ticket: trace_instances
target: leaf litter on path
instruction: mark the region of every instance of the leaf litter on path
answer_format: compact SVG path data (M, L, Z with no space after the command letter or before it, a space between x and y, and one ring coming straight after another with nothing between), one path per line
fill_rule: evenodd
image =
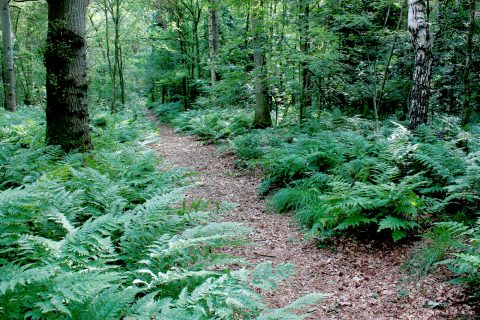
M226 249L228 253L235 255L253 264L270 261L274 264L291 263L295 265L295 275L284 283L275 291L263 294L266 302L273 307L281 307L308 293L315 292L330 293L330 297L322 301L310 311L310 319L477 319L472 307L464 303L466 297L461 287L447 284L441 276L429 276L417 283L405 281L408 276L400 268L411 251L411 245L399 245L394 247L384 244L373 243L361 244L345 239L337 239L333 244L321 249L314 240L304 241L304 235L288 215L266 213L265 200L259 198L257 188L261 181L258 171L239 171L235 165L235 159L232 154L219 152L214 145L205 145L191 137L179 135L168 125L160 125L160 142L150 145L163 156L166 162L174 166L186 167L198 174L193 176L195 183L194 187L187 190L185 196L188 201L205 198L219 203L237 203L221 216L226 221L238 222L256 230L248 236L253 245Z

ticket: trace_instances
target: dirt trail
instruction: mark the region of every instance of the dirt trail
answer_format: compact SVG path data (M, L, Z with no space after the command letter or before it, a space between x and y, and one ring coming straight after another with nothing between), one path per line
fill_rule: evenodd
M160 125L160 143L152 145L164 158L168 162L175 166L187 167L200 174L195 176L196 183L194 187L188 190L186 196L191 199L207 198L212 200L233 202L238 204L237 208L224 215L225 220L239 222L256 229L250 236L253 245L228 250L232 253L254 263L272 261L274 265L282 263L294 263L297 275L290 279L276 291L267 295L266 300L273 306L282 306L308 292L322 292L332 294L331 298L325 300L311 310L311 319L474 319L473 312L469 307L459 302L464 298L460 289L431 278L427 279L416 285L408 284L403 281L405 276L399 269L410 249L406 247L397 247L393 249L386 244L364 243L360 245L352 241L339 241L329 248L319 249L313 241L307 242L303 240L304 236L288 216L266 213L264 201L258 198L257 187L261 178L255 173L238 171L234 165L233 155L219 153L214 145L205 146L193 138L176 134L170 126Z

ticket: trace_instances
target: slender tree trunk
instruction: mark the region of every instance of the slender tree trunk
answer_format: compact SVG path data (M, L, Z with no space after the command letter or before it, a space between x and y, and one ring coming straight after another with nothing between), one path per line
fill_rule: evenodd
M305 117L305 109L310 106L312 101L310 92L311 88L311 78L309 69L306 61L306 57L310 48L309 29L309 20L310 6L308 0L300 0L300 14L299 18L300 26L300 50L302 55L301 66L302 89L300 102L299 119L300 123L302 123Z
M245 32L245 38L244 47L245 49L248 48L248 35L250 31L250 8L251 10L250 2L247 2L246 7L246 15Z
M465 62L463 79L464 89L463 114L462 119L462 124L465 125L469 123L472 112L471 99L471 91L470 76L472 60L473 46L473 39L475 31L476 0L470 0L469 7L470 16L466 47L466 57Z
M122 47L123 46L119 45L118 50L119 54L118 63L118 70L119 76L120 92L121 104L124 105L126 100L125 97L125 89L124 70L124 60L123 56Z
M34 54L32 50L32 40L31 35L26 40L27 57L26 62L26 66L24 66L24 73L26 81L26 85L25 96L24 102L27 106L35 104L35 100L33 91L35 86L34 81L33 70L34 72L33 63L33 58Z
M189 97L188 82L187 75L189 75L190 69L189 63L187 58L188 54L188 51L182 26L181 15L177 15L176 24L178 42L178 46L180 50L181 56L181 61L185 69L185 74L182 78L182 102L184 110L187 110L189 107Z
M263 21L262 12L261 14L262 1L254 0L253 3L252 18L253 42L252 40L254 54L255 74L255 97L256 103L255 110L255 114L253 126L256 128L263 128L270 127L272 124L266 84L266 76L265 41Z
M387 60L385 66L384 71L382 76L382 80L376 101L377 108L379 113L382 113L382 103L384 92L385 87L388 76L388 72L390 67L394 52L397 44L398 38L398 32L400 28L401 22L403 21L404 17L404 8L405 3L403 3L400 13L400 15L396 28L396 32L393 39Z
M119 32L120 24L120 0L115 0L115 9L112 8L111 13L112 13L112 17L114 24L114 60L113 65L112 88L112 92L111 111L116 113L116 108L117 92L116 94L117 86L117 74L121 74L120 67L120 63L119 61L120 57L119 46L120 36Z
M113 67L111 82L111 105L110 109L112 113L115 113L116 111L116 84L118 65L116 56L117 54L115 48L115 53Z
M1 0L0 5L2 25L3 51L3 55L5 60L4 65L4 70L5 79L4 77L5 87L5 109L12 111L16 110L15 76L14 71L14 63L12 37L12 30L10 12L10 5L9 7L10 0Z
M4 95L6 91L5 74L3 51L0 51L0 56L1 66L0 64L1 86L2 90L0 90L0 93L1 101L4 107L6 106L5 96Z
M199 27L200 20L200 14L199 14L198 18L199 19L194 21L194 32L195 52L195 63L197 71L197 78L200 79L202 75L201 69L200 56L200 43L198 31Z
M87 150L92 148L89 131L87 98L86 63L86 16L89 0L48 0L48 27L45 60L47 79L46 84L47 96L46 119L47 124L46 133L47 143L51 145L59 145L66 151L73 149Z
M189 96L187 79L188 78L184 77L182 79L182 88L183 102L184 110L188 110L189 106Z
M103 0L102 4L103 4L104 15L105 21L105 32L106 52L106 57L108 65L108 68L109 74L112 80L112 65L110 55L110 30L109 25L108 10L108 6L106 0Z
M219 49L219 35L218 12L218 4L216 0L210 0L209 17L209 42L210 60L211 82L212 86L214 86L217 80L217 76L215 64L216 64L216 57L218 53Z
M415 129L418 125L428 123L428 114L430 93L430 89L432 62L432 53L430 40L429 25L427 19L427 12L428 0L409 0L409 5L408 24L411 37L411 41L415 52L415 68L413 78L413 86L411 94L410 117L410 128Z

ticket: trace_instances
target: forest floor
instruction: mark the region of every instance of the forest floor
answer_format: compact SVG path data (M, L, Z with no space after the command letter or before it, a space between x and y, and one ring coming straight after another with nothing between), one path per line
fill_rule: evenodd
M264 294L266 301L273 307L281 307L306 293L315 292L328 293L332 295L309 310L311 319L475 319L475 312L472 307L464 303L467 298L460 287L446 284L442 275L428 277L419 282L406 282L408 276L401 268L413 245L394 245L385 242L349 239L338 239L322 248L314 240L306 241L300 229L289 216L266 212L265 200L258 197L257 187L262 180L259 171L247 171L236 168L234 155L220 151L214 145L205 145L191 137L177 135L170 126L160 124L160 142L150 146L161 154L167 163L173 166L186 167L195 173L193 187L187 190L185 196L190 200L206 198L213 201L232 202L239 206L223 215L223 219L252 227L255 231L249 235L250 245L226 250L252 263L270 261L275 265L283 263L291 263L295 265L295 276L287 280L274 292Z

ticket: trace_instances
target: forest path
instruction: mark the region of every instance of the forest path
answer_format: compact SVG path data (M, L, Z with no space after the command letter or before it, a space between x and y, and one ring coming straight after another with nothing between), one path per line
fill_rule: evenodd
M333 295L311 309L311 319L454 319L460 314L470 314L469 306L458 305L458 300L462 298L461 290L432 279L426 279L416 286L404 284L400 267L409 251L409 247L397 247L393 250L388 244L368 243L358 244L354 241L339 241L327 248L318 249L314 241L304 242L304 236L289 216L267 213L265 209L265 201L258 197L257 188L261 180L258 173L241 171L235 168L233 155L219 152L215 146L205 145L191 137L176 134L170 126L160 124L160 142L151 146L156 150L173 166L187 167L197 173L194 186L186 191L186 197L191 200L204 198L215 201L226 201L238 204L237 208L224 214L224 220L242 223L256 230L248 236L253 245L228 249L228 252L254 263L270 261L275 265L282 263L293 263L295 267L295 276L289 279L275 292L265 294L266 301L273 307L283 306L306 293L315 292L329 293ZM432 308L428 306L429 302L448 303L444 308Z

